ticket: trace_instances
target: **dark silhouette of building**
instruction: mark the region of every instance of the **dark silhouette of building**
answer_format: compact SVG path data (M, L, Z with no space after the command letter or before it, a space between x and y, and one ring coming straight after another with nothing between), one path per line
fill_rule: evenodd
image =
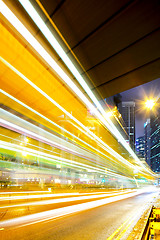
M117 94L113 96L113 100L115 105L120 113L122 112L122 98L121 94Z

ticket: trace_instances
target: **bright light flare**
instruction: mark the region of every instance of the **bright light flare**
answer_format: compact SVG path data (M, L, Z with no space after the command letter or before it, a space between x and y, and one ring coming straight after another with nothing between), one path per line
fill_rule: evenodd
M155 103L156 102L152 99L148 99L145 103L145 104L148 109L152 109L154 107Z

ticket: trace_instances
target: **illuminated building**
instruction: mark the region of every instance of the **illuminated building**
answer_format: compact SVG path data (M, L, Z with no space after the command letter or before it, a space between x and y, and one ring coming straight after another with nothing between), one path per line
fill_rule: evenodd
M146 137L142 136L137 138L135 143L136 145L136 151L139 157L140 158L144 158L145 154L145 138Z
M156 172L160 172L160 109L159 107L155 113L155 111L151 112L151 119L150 123L151 129L151 154L150 158L151 164L151 169ZM157 106L160 102L160 98L157 102Z
M131 101L127 101L129 102L122 102L122 113L121 111L122 117L123 119L125 124L124 128L128 135L128 141L130 145L133 150L135 149L135 102Z
M147 119L146 123L144 125L144 131L145 145L145 160L150 167L150 143L151 145L150 140L150 136L151 132L149 131L151 131L150 124L150 119Z

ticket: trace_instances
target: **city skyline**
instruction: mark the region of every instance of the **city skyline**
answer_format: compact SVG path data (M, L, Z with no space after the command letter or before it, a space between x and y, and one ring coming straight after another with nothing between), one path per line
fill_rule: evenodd
M149 113L144 107L144 105L146 98L154 97L157 101L158 100L160 93L160 78L157 79L150 82L139 86L128 90L124 92L120 93L122 97L122 101L135 101L136 105L135 112L136 119L135 117L136 140L139 137L144 136L144 124L146 121L148 117L148 113Z

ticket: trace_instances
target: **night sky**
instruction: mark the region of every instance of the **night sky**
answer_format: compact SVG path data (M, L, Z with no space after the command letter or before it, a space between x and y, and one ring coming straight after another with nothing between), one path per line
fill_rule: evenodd
M136 138L144 135L144 124L147 118L148 112L143 106L144 106L145 99L150 97L157 98L157 100L160 96L160 78L147 83L142 85L135 88L133 88L124 92L120 93L122 97L122 101L135 101L136 103Z

